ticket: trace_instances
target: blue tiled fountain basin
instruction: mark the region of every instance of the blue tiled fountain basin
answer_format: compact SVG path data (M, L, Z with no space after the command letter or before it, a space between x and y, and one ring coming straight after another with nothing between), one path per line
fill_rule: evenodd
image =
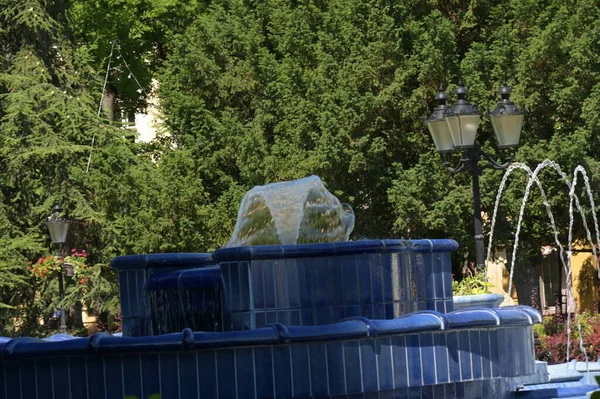
M329 324L353 316L381 319L389 319L415 311L434 310L444 313L453 310L450 254L459 247L454 240L367 240L350 242L276 246L257 246L221 249L211 254L159 254L116 257L111 264L119 271L124 335L136 336L178 331L180 326L176 324L174 329L164 328L158 331L150 316L153 311L149 303L147 288L170 290L176 283L180 289L192 289L194 284L206 271L183 271L218 265L222 276L222 329L226 331L255 329L274 323L305 326ZM183 313L186 309L180 309L177 314ZM188 276L190 283L184 283Z
M460 398L495 397L508 398L519 376L534 374L532 323L540 322L540 314L531 308L516 307L496 309L470 309L445 314L433 311L414 313L391 320L375 320L356 318L329 325L315 326L287 326L279 324L254 330L213 333L190 331L147 337L114 337L100 332L89 338L52 342L28 338L17 338L0 344L0 399L53 398L121 398L125 395L134 395L141 399L159 392L161 399L182 398L375 398Z

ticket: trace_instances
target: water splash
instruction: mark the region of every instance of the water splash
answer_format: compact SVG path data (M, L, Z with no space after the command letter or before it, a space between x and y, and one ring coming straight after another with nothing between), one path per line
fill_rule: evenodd
M319 177L315 176L287 182L274 183L263 186L257 186L246 193L240 206L237 220L233 235L225 247L234 247L256 245L271 245L347 241L354 226L354 214L351 207L347 204L341 204L339 200L326 189Z
M577 184L577 177L580 173L583 176L592 213L596 235L596 242L600 245L600 235L593 197L587 174L582 166L578 166L574 172L573 182L571 183L567 175L562 171L557 163L546 159L532 172L527 165L520 163L511 164L504 175L497 195L492 218L490 238L488 248L487 260L491 260L491 251L493 239L493 235L499 202L505 187L508 178L513 171L519 169L524 170L529 174L529 179L521 205L514 242L513 253L510 270L509 285L509 296L512 291L512 284L520 231L525 207L531 188L534 182L538 187L553 229L555 242L559 248L561 262L565 271L567 290L567 360L569 356L571 330L570 303L574 304L575 316L579 333L579 346L586 359L586 367L588 363L588 357L583 342L580 322L578 318L576 304L574 297L572 283L572 229L574 221L573 208L573 202L582 218L582 222L586 232L586 236L592 247L594 262L597 262L596 246L593 241L586 219L584 211L575 192ZM565 251L558 237L558 232L554 218L544 190L538 177L541 170L548 167L553 168L561 177L569 189L569 228L568 237L569 245L565 258Z

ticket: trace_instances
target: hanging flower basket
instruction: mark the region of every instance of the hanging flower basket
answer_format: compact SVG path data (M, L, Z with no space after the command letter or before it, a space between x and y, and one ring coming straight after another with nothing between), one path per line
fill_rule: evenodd
M41 279L46 279L53 276L57 272L63 271L67 277L73 277L74 282L78 284L88 284L93 271L91 266L87 264L87 254L85 250L78 251L77 249L72 249L70 255L63 258L53 255L40 258L36 263L28 267L29 270L34 277Z

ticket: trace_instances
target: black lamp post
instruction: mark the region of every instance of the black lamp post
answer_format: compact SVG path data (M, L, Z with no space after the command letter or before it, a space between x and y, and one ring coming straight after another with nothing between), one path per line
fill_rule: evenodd
M466 99L467 90L459 79L458 87L453 92L457 95L457 100L450 108L446 104L448 96L441 87L435 98L438 103L432 114L425 121L437 150L443 158L443 164L450 173L458 173L465 170L471 172L473 184L473 199L476 258L477 268L482 271L485 267L484 242L481 217L479 177L480 172L479 161L483 158L487 160L494 169L505 169L513 157L505 156L505 163L497 163L491 156L484 152L475 140L481 117L476 106L472 106ZM505 150L518 147L524 116L524 112L510 100L511 88L504 82L499 91L502 98L493 111L488 114L502 155ZM461 157L455 167L450 164L450 155L454 152L460 153Z
M67 237L70 223L68 220L59 216L62 211L58 201L56 201L52 209L52 214L48 219L46 224L49 231L52 243L56 249L56 256L59 258L63 258L62 250ZM66 334L66 320L63 308L59 308L60 316L60 334ZM64 298L63 273L63 269L59 273L59 296L61 303Z

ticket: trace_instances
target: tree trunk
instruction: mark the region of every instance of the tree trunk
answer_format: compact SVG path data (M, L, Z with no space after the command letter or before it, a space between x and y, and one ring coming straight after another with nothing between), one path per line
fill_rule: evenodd
M521 262L515 265L513 283L517 292L519 305L526 305L530 306L534 305L539 305L540 301L539 294L539 281L540 267L537 262L529 262L525 263Z
M116 110L116 92L113 87L109 84L107 84L105 90L104 95L102 101L102 108L106 115L110 121L114 121L118 116Z

